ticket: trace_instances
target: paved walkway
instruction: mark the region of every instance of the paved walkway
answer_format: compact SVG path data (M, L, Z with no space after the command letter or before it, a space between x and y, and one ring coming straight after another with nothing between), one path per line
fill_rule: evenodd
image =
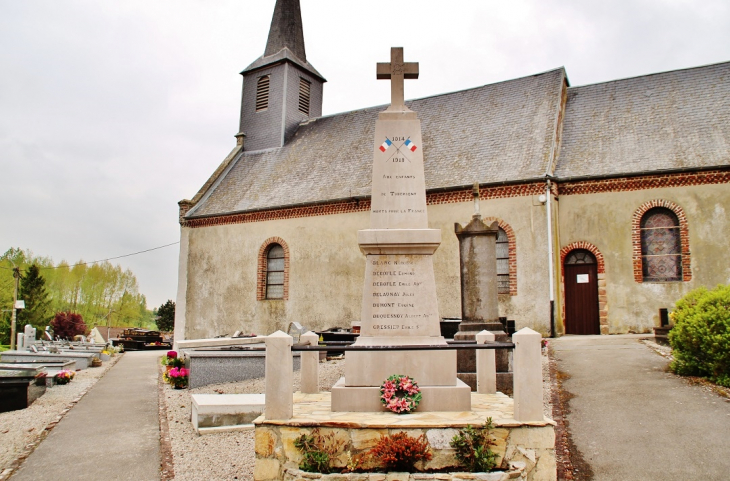
M578 479L634 481L647 480L730 480L730 403L724 398L676 377L666 372L668 361L638 341L641 336L567 336L551 341L559 370L571 377L563 382L564 390L575 396L568 403L570 412L566 417L575 444L594 476L579 475Z
M131 480L140 481L160 479L159 429L157 380L159 351L128 352L106 373L62 420L28 458L11 480L15 481L36 480Z

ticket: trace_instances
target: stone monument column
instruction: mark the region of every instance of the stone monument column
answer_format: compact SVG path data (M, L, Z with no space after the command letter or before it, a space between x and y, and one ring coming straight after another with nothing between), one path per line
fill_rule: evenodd
M509 342L509 338L499 321L497 279L496 244L499 224L495 221L488 225L483 222L479 209L479 185L474 184L475 212L470 222L465 226L455 223L455 232L459 241L460 255L460 270L462 301L462 320L454 337L454 341L475 341L478 333L483 330L489 331L494 334L496 342ZM476 351L460 350L457 357L458 377L473 389L477 390L476 365ZM503 349L495 350L497 375L497 389L508 394L512 393L512 376L509 372L509 351Z
M428 228L421 126L416 114L404 105L403 80L418 78L418 64L403 62L403 48L392 48L390 63L377 64L377 79L391 79L391 106L379 114L375 129L370 228L358 232L358 241L361 251L367 256L361 318L361 332L355 346L447 345L441 334L432 256L441 243L441 230ZM422 388L423 400L419 410L470 410L470 388L456 379L456 352L452 350L432 350L428 351L350 351L346 353L345 376L332 390L332 411L382 411L379 399L379 387L389 375L398 374L410 375Z

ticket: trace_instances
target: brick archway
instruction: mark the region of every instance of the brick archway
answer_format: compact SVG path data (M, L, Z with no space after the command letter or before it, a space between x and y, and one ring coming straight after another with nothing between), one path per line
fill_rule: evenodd
M284 252L284 279L283 296L282 300L288 300L289 288L289 279L290 251L288 245L281 237L271 237L265 241L260 248L258 255L257 270L257 300L266 300L266 278L267 256L270 246L277 244L283 248Z
M643 283L643 271L641 247L641 220L645 213L654 208L665 208L671 210L677 217L679 223L681 250L682 281L686 282L692 279L688 229L688 223L683 209L677 204L670 201L659 199L655 199L641 205L634 213L632 219L632 252L633 270L635 282L639 283Z
M483 222L488 225L492 222L497 221L499 226L506 234L508 241L509 287L509 296L517 296L517 286L516 251L516 240L514 231L511 226L501 219L494 217L487 217L482 220Z
M579 249L586 250L592 253L596 259L597 265L598 298L599 304L599 321L601 334L609 334L608 317L608 308L605 273L605 262L604 257L598 248L589 242L579 241L567 245L560 250L560 262L562 302L562 319L564 327L565 325L565 286L564 271L563 267L565 259L570 252Z

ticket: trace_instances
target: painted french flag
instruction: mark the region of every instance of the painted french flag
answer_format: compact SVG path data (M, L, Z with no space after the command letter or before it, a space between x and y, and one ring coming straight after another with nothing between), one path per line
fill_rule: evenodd
M379 148L382 152L385 152L392 144L392 143L387 137L386 139L383 143Z
M417 148L417 146L409 139L407 139L404 144L410 151L415 152L415 151Z

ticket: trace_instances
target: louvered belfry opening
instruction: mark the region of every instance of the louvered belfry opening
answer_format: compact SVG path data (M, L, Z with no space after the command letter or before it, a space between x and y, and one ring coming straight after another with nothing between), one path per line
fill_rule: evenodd
M310 104L311 82L305 79L300 77L299 96L299 105L298 110L302 113L308 116L310 108Z
M259 78L257 82L256 101L256 112L264 110L268 108L269 99L270 83L270 75L266 75Z

